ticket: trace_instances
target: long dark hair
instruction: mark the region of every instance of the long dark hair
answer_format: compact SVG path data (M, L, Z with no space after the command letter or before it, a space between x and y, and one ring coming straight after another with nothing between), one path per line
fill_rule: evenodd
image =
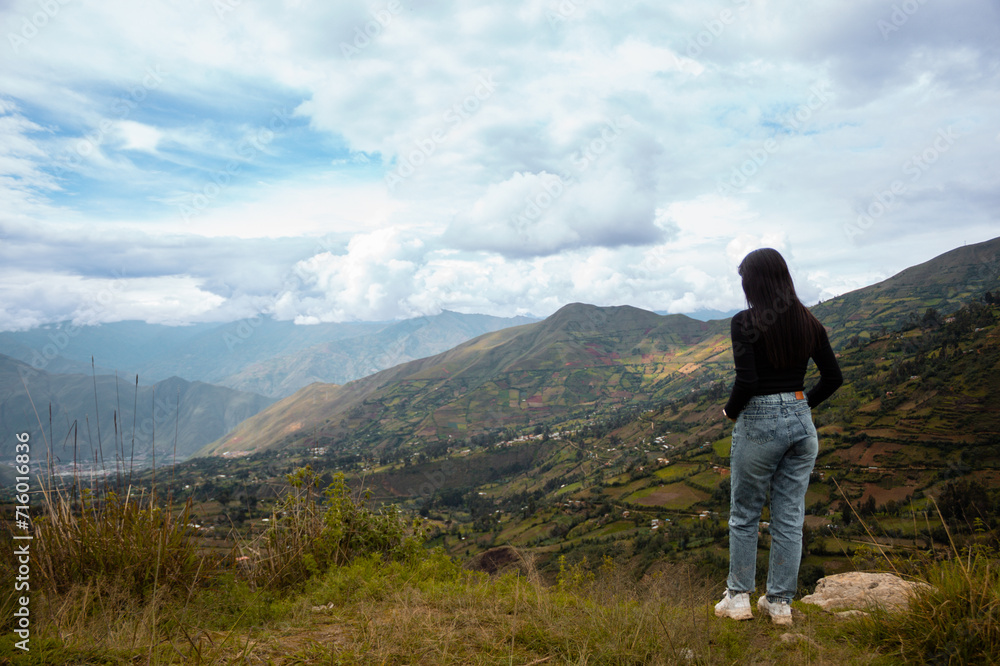
M778 251L771 248L760 248L749 253L740 264L738 272L742 279L742 285L749 307L749 329L747 333L751 341L762 340L767 357L776 368L789 368L808 359L825 337L825 330L816 317L802 304L797 295L786 262Z

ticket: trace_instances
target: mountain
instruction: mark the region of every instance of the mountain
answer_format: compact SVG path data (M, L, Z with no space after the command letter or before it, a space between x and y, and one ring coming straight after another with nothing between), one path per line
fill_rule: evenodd
M250 453L296 444L341 445L349 441L360 450L388 460L404 457L427 442L463 439L500 430L588 418L624 407L662 404L707 387L720 394L728 392L732 369L728 320L698 321L683 315L661 315L628 306L606 308L572 303L540 322L480 336L442 354L406 363L341 386L314 384L266 410L198 454L207 456L237 451ZM815 306L813 310L829 329L837 350L863 331L867 338L882 329L917 320L929 307L946 311L996 285L1000 238L949 252L881 282Z
M115 368L136 369L143 381L164 379L171 374L146 378L150 357L160 357L171 354L199 336L215 329L216 324L198 324L190 326L168 326L135 321L125 321L98 325L76 325L69 322L44 326L29 330L0 332L0 353L50 373L91 373L91 358L95 359L100 374L113 374Z
M724 311L712 309L705 309L701 309L685 313L686 316L702 321L708 321L716 319L728 319L741 310L737 309ZM655 313L664 315L670 313L661 311Z
M307 403L293 399L288 446L243 457L197 457L177 467L177 483L200 500L224 491L245 499L272 495L288 473L308 463L327 482L335 472L345 472L352 487L371 493L372 500L393 502L428 519L432 542L460 558L497 546L513 546L552 572L565 561L623 559L643 570L666 558L725 570L731 423L721 416L727 386L719 382L650 408L633 404L582 419L535 421L493 437L427 439L396 457L383 442L346 438L315 448L320 436L306 433ZM914 553L960 547L970 538L993 542L1000 527L1000 304L984 295L948 315L877 334L872 340L846 346L839 354L846 384L812 413L820 436L820 453L807 496L801 585L810 586L822 575L853 569L871 550L872 538L901 561ZM561 318L509 335L506 345L528 333L537 342L594 319L595 312L588 305L560 311ZM347 400L343 387L310 386L316 401ZM357 431L368 429L362 412L373 405L355 402ZM650 320L649 313L623 311L621 319ZM768 536L765 523L760 548L766 554Z
M383 457L401 456L410 449L413 438L443 439L473 435L538 422L586 416L590 412L682 395L700 385L708 372L727 361L724 352L729 330L727 322L701 322L682 315L660 315L629 306L606 307L570 303L545 320L480 336L441 354L403 364L341 386L315 384L274 405L199 453L203 455L258 451L300 440L324 444L348 438L371 442Z
M0 355L0 421L3 425L3 460L12 459L14 433L29 432L36 444L34 461L44 462L44 439L50 440L59 464L72 464L75 455L77 462L104 461L105 469L114 469L116 455L141 467L151 463L155 443L157 460L182 460L270 404L272 400L263 396L173 377L149 386L137 386L135 380L105 375L55 374L37 370L22 362Z
M176 376L213 383L277 398L286 396L314 381L344 383L405 361L438 353L483 333L535 320L523 317L503 318L484 315L467 315L445 311L438 315L393 322L354 322L301 325L260 316L223 324L198 324L187 326L169 326L130 321L88 326L66 323L18 332L0 332L0 352L47 372L90 374L92 356L100 374L113 374L113 368L126 368L137 373L144 384Z
M959 247L920 264L906 269L882 282L842 295L814 306L811 311L830 329L831 341L836 348L854 336L868 337L884 328L896 328L909 318L922 315L929 307L943 313L952 311L987 291L1000 289L1000 237L985 242Z

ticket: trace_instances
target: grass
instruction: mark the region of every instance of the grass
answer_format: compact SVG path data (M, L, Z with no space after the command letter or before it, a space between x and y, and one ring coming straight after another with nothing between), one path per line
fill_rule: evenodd
M51 592L61 592L74 585L95 581L113 580L131 594L141 597L156 592L157 586L166 586L188 591L215 567L214 561L198 556L188 526L191 503L187 503L176 514L171 508L158 506L155 495L107 492L99 498L83 488L79 504L63 493L47 490L44 505L47 510L35 523L36 546L32 561L36 583Z
M683 483L674 483L663 486L652 486L639 490L628 497L627 501L642 505L677 511L689 510L693 505L705 500L708 494L695 489Z
M161 604L156 648L149 648L152 602L141 606L120 597L125 613L99 608L95 599L115 600L111 589L100 595L80 588L63 600L62 633L46 631L30 663L292 664L731 664L856 664L889 663L868 649L849 642L842 629L853 625L833 620L824 612L796 604L795 638L787 642L780 637L788 632L761 618L741 623L719 620L713 616L714 586L687 565L672 565L636 582L623 566L607 562L595 571L565 566L555 585L544 582L529 564L525 573L493 577L465 570L440 552L408 561L386 561L375 555L361 557L311 580L308 591L280 597L258 596L231 584L202 592L182 608ZM240 607L253 608L254 617L239 616ZM7 654L8 643L0 643L0 655Z
M870 616L859 621L855 630L860 639L881 653L892 655L907 664L939 663L944 664L1000 664L1000 573L994 552L974 547L963 556L929 564L926 568L924 577L931 587L918 592L906 612L891 612L874 608Z
M673 464L658 470L653 474L661 480L673 480L682 478L691 474L692 470L697 469L697 466L692 464Z
M249 560L210 562L188 557L193 539L184 529L188 507L168 510L113 494L74 505L53 494L37 534L40 590L31 592L31 653L16 650L11 597L3 597L5 624L0 640L0 664L388 664L801 664L994 663L1000 651L1000 576L994 551L978 546L940 562L925 556L892 565L904 575L929 581L935 588L919 595L907 610L874 610L868 618L845 621L814 606L794 602L795 627L777 627L761 616L747 623L716 619L712 607L722 589L719 577L684 561L660 561L640 575L634 561L605 559L595 566L558 559L558 573L546 580L528 551L522 551L520 566L496 577L468 570L441 551L418 548L420 536L394 511L373 511L337 481L322 492L308 468L295 474L272 515L270 531L236 551ZM2 564L3 589L12 591L13 559L5 549ZM880 555L870 548L865 553L855 566L878 567ZM620 520L602 529L632 526ZM57 559L57 547L66 549L64 560Z

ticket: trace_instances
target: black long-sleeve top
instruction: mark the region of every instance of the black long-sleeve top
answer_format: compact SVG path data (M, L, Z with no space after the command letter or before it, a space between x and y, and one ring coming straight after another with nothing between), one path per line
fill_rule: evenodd
M803 391L808 358L790 368L774 368L767 356L761 336L753 343L748 335L748 311L744 310L731 317L731 333L736 371L736 378L724 412L730 418L735 420L752 396L788 392ZM820 372L820 381L805 394L809 405L813 408L834 393L843 383L842 373L824 329L821 341L811 356Z

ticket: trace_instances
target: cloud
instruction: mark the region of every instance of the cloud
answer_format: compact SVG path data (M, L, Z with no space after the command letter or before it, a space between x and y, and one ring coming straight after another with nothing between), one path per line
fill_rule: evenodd
M65 313L62 319L82 326L116 321L141 319L151 323L172 324L187 323L223 305L224 299L201 289L197 280L186 276L172 276L161 278L134 278L120 274L107 278L88 278L36 271L4 271L0 276L0 292L3 296L4 314L8 317L4 330L15 330L35 327L51 322L50 311Z
M402 316L415 316L423 313L404 310L417 267L417 261L424 246L418 239L407 239L397 230L391 228L354 236L344 254L320 253L295 265L294 273L297 283L278 297L274 307L274 314L281 319L294 319L301 323L311 323L352 320L384 320Z
M787 254L804 297L820 299L898 271L956 245L994 237L1000 184L994 165L1000 126L1000 10L988 0L883 3L722 0L700 3L396 0L242 2L54 3L59 9L35 26L38 2L14 0L0 10L7 41L0 77L0 307L11 326L80 317L80 304L119 269L128 274L129 296L101 315L175 321L244 316L258 310L303 322L400 317L439 311L548 314L569 301L627 303L658 310L729 309L743 305L734 266L754 245L771 244ZM19 296L21 283L32 285L31 298ZM954 132L947 150L936 138Z
M154 153L164 134L156 128L144 124L126 120L118 123L117 132L124 145L122 149Z
M663 239L665 229L654 222L655 199L651 192L640 191L629 172L618 166L591 172L579 180L548 173L530 174L516 173L504 182L489 186L468 212L457 214L444 234L445 243L460 249L490 251L510 257L522 257L547 255L570 249L589 247L615 247L627 245L646 245Z

